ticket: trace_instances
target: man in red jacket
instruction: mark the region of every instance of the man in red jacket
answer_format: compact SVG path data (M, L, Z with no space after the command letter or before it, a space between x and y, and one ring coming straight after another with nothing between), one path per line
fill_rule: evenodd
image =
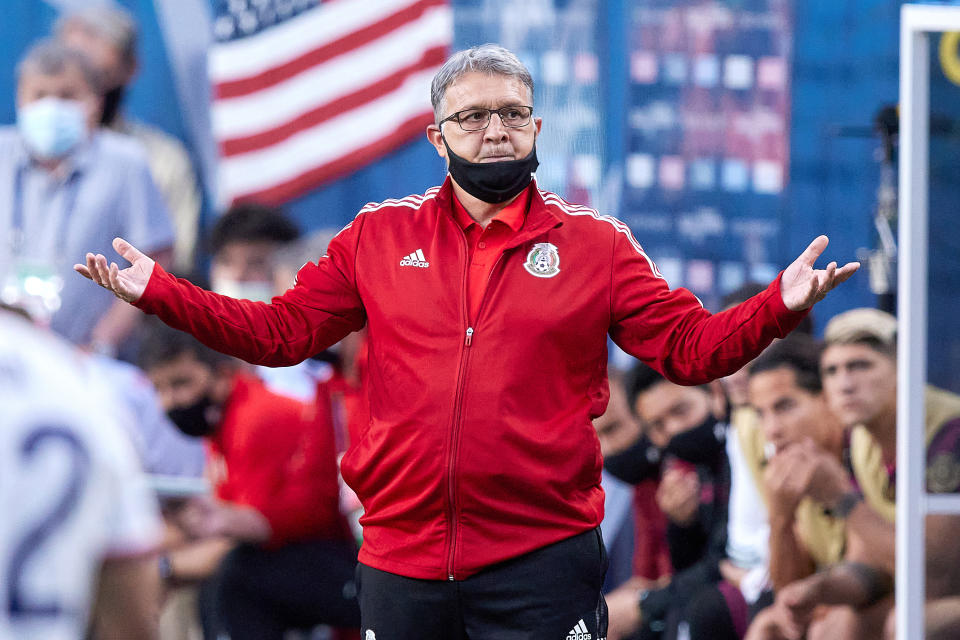
M215 498L195 498L182 509L177 518L192 540L199 542L170 552L161 566L170 582L204 577L202 565L218 566L215 575L201 589L205 626L223 626L233 640L281 640L288 629L307 628L320 624L356 628L359 624L355 579L356 547L339 507L339 482L330 405L321 400L308 404L270 392L258 378L241 370L242 363L207 349L192 337L157 322L145 336L138 361L153 382L171 419L187 435L207 438L209 454L207 473L215 488ZM220 554L230 546L234 548L220 561Z
M448 163L449 178L424 194L367 205L331 242L326 255L300 269L295 287L268 304L235 300L207 292L174 278L120 238L114 247L133 265L125 270L92 253L76 270L135 305L215 348L253 362L277 366L299 362L366 324L368 328L370 423L342 460L342 474L366 507L360 572L362 625L368 640L378 638L564 638L597 640L605 635L605 606L600 595L605 559L597 531L603 508L600 447L590 419L601 414L607 402L606 337L679 384L698 384L740 369L775 338L788 334L813 304L860 266L812 268L828 241L821 235L765 291L733 309L712 316L688 290L670 288L624 223L539 189L530 177L537 166L535 142L543 122L533 115L533 80L514 54L493 44L454 54L434 77L431 94L436 118L426 136Z

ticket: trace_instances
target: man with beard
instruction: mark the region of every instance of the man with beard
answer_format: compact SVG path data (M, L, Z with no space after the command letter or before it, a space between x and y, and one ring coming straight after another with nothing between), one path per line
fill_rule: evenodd
M103 105L99 124L116 132L131 136L144 146L152 176L164 199L175 227L173 263L177 270L188 274L194 267L201 199L194 170L188 154L181 142L158 128L125 118L122 109L124 99L138 69L137 44L138 40L137 27L131 15L120 6L99 5L87 7L66 14L56 24L55 35L62 43L85 54L100 74L103 84Z
M599 442L591 421L607 406L607 334L626 351L680 383L699 384L736 370L801 321L808 309L858 268L856 263L815 270L813 265L828 243L821 235L765 291L729 311L711 315L688 290L671 289L624 223L538 189L531 177L538 164L535 143L543 122L533 115L533 77L514 54L498 46L486 45L454 54L434 76L431 95L436 121L427 127L427 138L448 165L449 179L423 194L369 205L330 242L326 255L300 269L296 285L269 305L222 297L176 280L120 238L115 247L135 264L124 270L91 253L78 272L217 349L260 364L287 365L301 361L364 326L368 327L370 423L342 460L342 475L364 503L364 539L360 554L362 628L369 638L568 638L596 640L606 635L606 609L601 593L606 561L598 529L603 511Z

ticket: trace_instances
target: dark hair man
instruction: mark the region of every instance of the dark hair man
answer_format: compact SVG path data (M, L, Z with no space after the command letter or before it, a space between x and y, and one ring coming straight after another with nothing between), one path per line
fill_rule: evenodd
M188 503L176 519L199 544L172 550L163 566L170 582L205 579L210 566L219 567L208 589L213 592L215 616L233 639L282 639L286 631L322 624L355 628L359 623L354 576L357 550L339 510L339 491L332 421L328 405L306 404L268 391L258 379L241 371L241 363L204 347L192 337L154 321L142 344L138 361L156 387L168 415L185 434L209 439L208 473L215 487L216 499L197 498Z
M846 468L808 443L787 449L792 462L780 470L790 484L846 522L844 561L832 569L789 584L779 591L776 603L750 638L805 633L814 638L875 638L881 635L885 618L892 607L895 538L894 533L896 449L896 318L876 309L854 309L832 318L825 330L826 346L820 360L824 397L839 423L847 428L845 460ZM933 492L956 492L960 476L943 470L957 469L960 450L960 397L931 387L926 395L927 489ZM954 516L928 516L926 525L927 575L926 596L931 600L959 594L960 584L953 569L959 560L955 540L960 530L960 519ZM818 605L835 605L817 620L812 615ZM936 623L951 624L950 620L937 616Z
M832 457L838 467L842 462L844 427L829 409L822 387L819 368L821 346L813 339L800 334L792 336L771 346L749 366L748 392L751 405L757 411L768 452L755 452L747 461L764 491L770 520L770 572L773 588L779 589L794 581L809 576L816 568L832 565L839 561L845 548L843 521L827 516L819 505L806 496L805 458L794 455L793 447L805 447L808 438L817 453Z
M725 548L729 475L724 447L726 425L720 421L725 408L720 400L706 385L683 386L672 383L645 365L638 365L627 378L627 394L633 410L643 426L645 437L621 455L610 460L607 469L626 480L634 482L651 473L660 477L655 501L667 518L666 538L674 573L668 585L657 589L636 589L634 581L610 594L610 635L617 638L640 629L640 638L673 637L683 608L694 591L704 584L718 580L718 563Z
M596 528L602 519L601 458L592 421L606 406L606 337L677 382L696 384L732 372L802 320L806 310L859 266L812 268L828 241L821 236L762 293L728 312L711 315L688 290L670 288L623 223L539 189L532 182L541 119L533 115L533 79L514 53L488 44L453 54L436 75L431 89L436 122L427 127L427 137L448 164L449 179L421 195L369 205L331 242L326 255L300 269L296 286L271 305L242 302L208 293L173 279L121 239L116 245L135 265L122 271L94 253L77 270L143 309L201 337L208 345L255 362L278 365L298 362L367 324L369 332L370 427L343 458L342 473L366 506L360 574L364 633L373 638L389 629L391 638L540 637L600 638L606 634L601 590L605 560Z
M300 237L299 229L280 209L255 203L242 203L233 206L218 219L211 231L209 244L211 253L210 281L212 290L223 295L241 299L269 302L276 292L276 279L275 268L278 252Z

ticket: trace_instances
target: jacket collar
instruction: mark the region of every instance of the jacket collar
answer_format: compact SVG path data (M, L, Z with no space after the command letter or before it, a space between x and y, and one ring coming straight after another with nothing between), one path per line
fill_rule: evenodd
M549 230L563 225L563 221L545 202L534 178L527 188L530 192L530 202L524 225L518 232L514 234L504 248L510 249L523 244ZM461 229L454 218L453 210L455 197L452 190L452 178L448 174L436 195L434 200L439 209L439 215L444 216L459 229Z

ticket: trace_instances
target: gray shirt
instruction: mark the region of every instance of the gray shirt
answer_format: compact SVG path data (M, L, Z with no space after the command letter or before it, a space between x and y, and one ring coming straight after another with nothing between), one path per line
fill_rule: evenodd
M146 253L171 247L173 230L166 206L152 179L144 150L134 139L108 131L99 131L74 151L54 174L32 161L15 127L1 127L0 132L0 243L0 277L6 277L24 261L45 265L62 278L61 307L53 314L51 325L54 330L77 344L88 344L94 326L113 303L113 294L86 281L72 270L72 264L83 263L86 252L101 253L122 264L110 245L114 237L121 236Z
M93 354L87 362L92 375L104 381L113 389L122 406L116 408L140 456L141 466L150 475L202 477L206 456L202 439L183 435L169 419L160 406L154 387L142 372L134 365Z

